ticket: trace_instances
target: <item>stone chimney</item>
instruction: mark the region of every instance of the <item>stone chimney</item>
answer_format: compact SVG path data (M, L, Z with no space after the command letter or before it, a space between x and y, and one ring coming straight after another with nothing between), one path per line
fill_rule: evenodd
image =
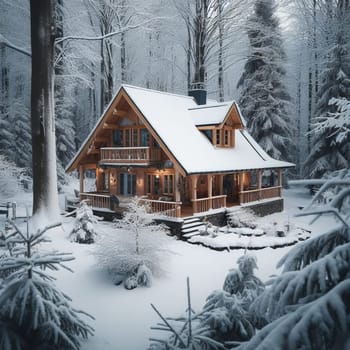
M205 105L207 101L207 92L204 83L194 83L191 85L191 89L188 92L188 96L194 97L195 100L198 105Z

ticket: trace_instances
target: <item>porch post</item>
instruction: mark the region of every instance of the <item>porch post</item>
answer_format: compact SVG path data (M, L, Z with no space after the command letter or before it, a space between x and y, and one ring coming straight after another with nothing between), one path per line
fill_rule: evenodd
M192 175L191 178L191 190L192 194L191 195L193 211L195 214L197 211L197 201L196 203L197 195L197 187L198 175Z
M79 168L79 177L80 189L79 187L80 194L84 192L84 173L85 169L84 166L81 165Z
M221 173L219 176L219 195L223 195L223 179L224 177Z
M282 195L282 170L280 167L278 170L278 184L279 190L278 188L279 197L283 196Z
M180 184L179 179L180 181L180 176L179 172L177 168L175 168L175 174L174 179L175 185L174 183L175 191L175 202L180 202L181 198L180 191ZM181 205L178 205L176 208L176 216L179 217L181 216Z
M261 192L262 184L262 171L260 168L257 172L257 181L258 189L259 193L258 191L258 196L259 200L261 199L262 195L262 190Z
M209 200L207 201L209 202L208 205L209 209L212 209L212 193L213 185L212 187L213 181L213 175L207 175L208 191L208 196Z
M244 173L242 172L240 173L239 174L239 194L240 204L243 203L243 198L244 200L243 193L243 181Z

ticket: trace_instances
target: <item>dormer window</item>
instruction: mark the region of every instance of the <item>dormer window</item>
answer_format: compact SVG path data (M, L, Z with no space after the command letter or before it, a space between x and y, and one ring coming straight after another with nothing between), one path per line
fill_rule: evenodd
M220 129L216 129L215 138L215 145L220 146L221 144L221 131Z

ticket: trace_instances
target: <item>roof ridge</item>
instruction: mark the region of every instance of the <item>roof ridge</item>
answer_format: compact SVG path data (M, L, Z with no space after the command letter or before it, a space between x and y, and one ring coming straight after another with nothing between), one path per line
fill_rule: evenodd
M231 106L231 105L236 102L233 99L232 101L218 102L220 103L209 105L201 105L194 107L188 108L188 110L206 109L218 107L221 107L229 105Z
M185 98L194 100L195 99L191 96L178 94L177 93L173 93L165 91L161 91L153 89L146 88L144 87L127 84L122 84L121 87L125 87L130 88L142 90L156 93L161 94L170 95Z

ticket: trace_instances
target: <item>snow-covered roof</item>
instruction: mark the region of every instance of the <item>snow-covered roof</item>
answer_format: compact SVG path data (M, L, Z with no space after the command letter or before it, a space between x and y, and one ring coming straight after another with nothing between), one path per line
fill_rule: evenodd
M234 104L240 115L239 108L234 102L215 103L211 102L206 105L198 106L193 97L180 95L127 85L122 85L88 137L66 169L71 171L83 153L99 126L103 123L119 94L123 91L125 92L159 138L166 147L181 168L188 174L227 172L227 173L242 170L272 168L282 168L294 166L294 164L276 160L267 155L253 139L245 129L235 129L235 148L224 148L214 146L209 140L197 127L201 125L216 125L223 122ZM241 115L239 116L244 126L244 121Z
M218 103L212 103L205 105L198 106L189 109L189 112L195 125L197 126L210 125L216 125L222 123L230 109L233 103L234 102Z
M218 111L209 116L210 107L198 106L192 97L172 94L126 85L122 85L126 92L157 134L165 144L174 157L188 174L215 172L226 172L253 169L288 167L295 166L293 164L276 160L267 155L245 130L235 130L235 148L225 148L215 147L197 128L193 119L197 117L203 122L210 120L218 120L226 115L232 104L228 103L219 104ZM199 117L200 111L204 111L203 118Z

